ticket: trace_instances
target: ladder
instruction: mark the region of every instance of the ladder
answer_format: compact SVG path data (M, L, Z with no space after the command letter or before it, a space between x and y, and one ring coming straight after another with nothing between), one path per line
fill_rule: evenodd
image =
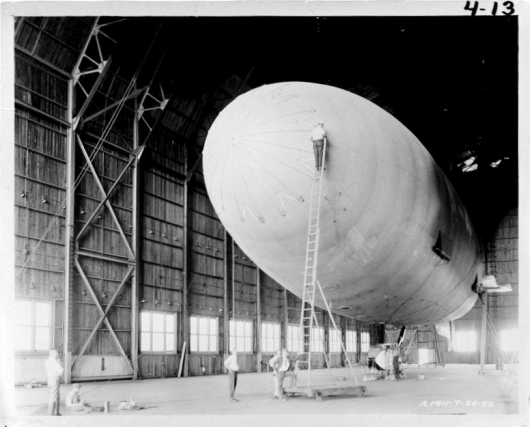
M325 164L327 139L325 139L324 143L322 159L322 165L319 171L314 169L312 182L306 251L301 315L300 320L300 332L299 336L300 342L299 351L299 355L306 355L306 360L298 360L298 364L302 363L307 365L307 388L310 389L311 383L311 371L312 363L311 359L312 349L311 341L312 341L311 333L314 325L318 328L318 321L316 316L314 303L317 290L319 290L329 316L335 330L338 330L336 323L321 286L317 278L318 255L320 232L319 223L322 194L323 172ZM341 347L357 385L359 384L353 372L353 367L349 358L344 344L341 339ZM331 373L331 367L328 355L324 351L325 362L333 384L334 379Z
M318 325L314 308L314 304L317 284L317 275L318 253L320 232L319 225L323 171L324 171L326 153L327 137L324 141L322 160L322 164L320 170L314 168L312 182L310 203L308 233L307 238L302 301L302 305L300 321L300 338L299 355L306 355L306 360L299 360L299 363L307 363L308 375L308 380L307 387L310 388L311 369L312 365L311 356L311 334L314 324Z

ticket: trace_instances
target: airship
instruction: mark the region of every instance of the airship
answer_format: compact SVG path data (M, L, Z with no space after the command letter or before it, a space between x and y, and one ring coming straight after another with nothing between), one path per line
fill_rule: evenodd
M223 225L244 252L268 275L295 295L302 298L311 193L314 182L315 161L310 134L318 122L323 122L327 137L324 168L322 172L317 277L331 311L336 314L365 321L399 325L431 325L461 317L473 307L477 298L476 289L482 278L478 240L465 208L450 182L418 139L397 119L370 101L340 88L307 82L282 82L262 86L240 95L222 110L209 130L203 153L203 169L207 191L215 210ZM315 302L316 307L326 308L322 296L317 292Z

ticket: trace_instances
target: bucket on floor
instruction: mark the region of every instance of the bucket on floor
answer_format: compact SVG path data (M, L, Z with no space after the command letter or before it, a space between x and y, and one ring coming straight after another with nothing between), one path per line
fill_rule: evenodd
M424 380L425 378L425 376L421 374L419 374L418 377L419 380Z
M104 404L104 412L108 413L109 411L110 413L110 403L109 401L105 401Z

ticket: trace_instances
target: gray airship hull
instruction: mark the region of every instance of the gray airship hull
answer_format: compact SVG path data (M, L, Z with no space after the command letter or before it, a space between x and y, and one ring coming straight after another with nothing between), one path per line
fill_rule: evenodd
M346 91L329 86L302 82L289 82L262 86L238 97L221 112L209 131L203 155L203 164L206 186L213 205L222 223L238 244L264 272L298 296L302 295L309 208L314 162L310 133L319 120L324 122L328 140L322 186L319 258L317 274L333 312L349 317L401 325L432 324L460 317L473 307L477 296L471 286L481 280L481 266L478 243L465 209L451 185L425 148L398 120L369 101ZM323 307L322 301L317 297L316 304Z

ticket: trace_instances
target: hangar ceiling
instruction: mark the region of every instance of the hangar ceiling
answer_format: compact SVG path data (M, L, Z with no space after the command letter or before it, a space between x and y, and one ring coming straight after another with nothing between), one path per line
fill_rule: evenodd
M220 18L170 17L103 17L98 20L105 37L100 37L103 49L113 53L112 69L126 79L132 77L141 66L137 84L141 87L153 79L171 100L166 111L155 110L147 113L154 119L160 114L172 114L181 98L200 100L209 92L222 93L222 84L236 75L242 83L240 91L279 81L309 81L336 86L365 96L391 113L416 135L450 178L468 209L479 234L485 235L491 231L509 208L517 205L518 17L476 17L472 20L462 17L226 17ZM94 18L53 18L44 23L32 18L49 36L57 38L81 51ZM206 109L197 109L196 130L187 133L196 143L199 152L209 125ZM71 73L77 59L74 51L70 58L62 55L60 68ZM34 53L45 41L44 37L34 43Z

